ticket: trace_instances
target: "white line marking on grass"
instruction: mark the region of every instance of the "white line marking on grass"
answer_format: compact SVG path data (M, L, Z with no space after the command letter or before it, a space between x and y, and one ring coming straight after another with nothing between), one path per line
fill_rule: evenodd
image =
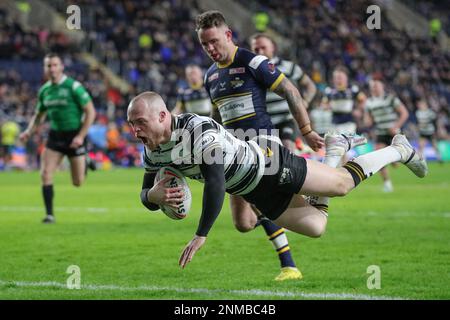
M142 212L146 210L143 208L117 208L95 207L78 207L62 206L60 207L55 207L54 209L55 211L64 212L76 211L80 212L97 213L120 212ZM0 212L26 212L24 213L33 212L43 212L44 207L30 206L0 206Z
M342 299L365 300L404 300L407 298L384 296L374 296L362 294L342 293L312 293L284 291L272 291L256 289L248 290L233 290L217 289L195 288L186 288L151 286L146 286L130 287L114 285L82 285L80 290L101 291L109 290L114 291L133 291L156 292L167 291L181 293L201 293L209 295L226 294L263 297L296 298L321 299ZM55 282L34 282L12 281L6 281L0 280L0 286L21 287L26 288L39 287L67 289L68 291L66 284Z
M448 212L431 211L424 213L419 212L403 211L392 212L390 213L386 212L368 211L364 211L366 212L361 212L369 216L380 216L400 218L407 217L421 217L419 218L428 217L442 217L446 218L450 217L450 213Z

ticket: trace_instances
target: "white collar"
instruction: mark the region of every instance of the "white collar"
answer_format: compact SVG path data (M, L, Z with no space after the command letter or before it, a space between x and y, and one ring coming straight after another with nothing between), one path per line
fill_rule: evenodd
M277 56L274 56L271 60L270 58L270 62L274 64L277 64L280 60L281 59Z
M64 74L63 74L60 80L57 84L57 85L61 85L67 78L68 77Z

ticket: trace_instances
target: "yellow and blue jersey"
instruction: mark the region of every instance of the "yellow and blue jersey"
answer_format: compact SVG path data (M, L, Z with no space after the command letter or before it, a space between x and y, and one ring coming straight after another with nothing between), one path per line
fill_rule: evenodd
M231 63L224 65L215 62L208 70L205 75L205 87L208 92L214 107L218 109L220 113L224 127L228 129L242 129L244 130L253 129L257 130L266 129L269 134L273 128L271 120L266 107L266 95L267 89L275 90L285 76L271 63L267 57L260 55L256 55L250 51L245 49L236 47Z
M330 104L333 115L333 124L340 124L350 122L354 122L353 113L355 101L360 93L359 86L353 85L346 88L335 88L327 87L325 90L325 95L324 100Z

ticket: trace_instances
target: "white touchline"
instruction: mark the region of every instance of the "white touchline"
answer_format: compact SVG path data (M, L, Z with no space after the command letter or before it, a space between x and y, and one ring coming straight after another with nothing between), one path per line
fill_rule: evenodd
M133 207L129 208L121 207L110 208L106 207L81 207L63 206L59 206L54 208L55 211L64 212L68 212L72 211L94 213L112 213L123 212L144 213L148 211L143 207ZM24 213L39 212L43 212L43 206L0 206L0 212L17 212ZM393 212L388 215L391 217L424 217L423 213L415 212L399 211L397 212ZM450 212L434 211L436 212L428 212L426 216L450 218ZM380 215L381 216L386 213L381 212L371 211L366 211L361 213L370 216Z
M90 285L82 284L80 290L84 290L101 291L105 290L120 291L145 291L149 292L166 291L171 291L181 293L202 293L210 295L221 294L228 294L252 296L265 297L271 296L283 298L300 298L323 299L344 299L367 300L405 300L406 298L401 297L379 296L374 296L362 294L340 293L317 293L270 291L257 289L247 290L233 290L217 289L195 288L186 288L151 286L146 286L130 287L114 285ZM8 281L0 280L0 286L25 287L67 288L66 284L55 282L35 282L13 281Z
M53 208L56 211L64 212L71 211L95 213L121 212L134 212L138 213L145 212L145 208L124 208L116 207L118 208L95 207L78 207L63 206ZM43 212L43 207L31 206L0 206L0 212L23 212L27 213L32 212Z

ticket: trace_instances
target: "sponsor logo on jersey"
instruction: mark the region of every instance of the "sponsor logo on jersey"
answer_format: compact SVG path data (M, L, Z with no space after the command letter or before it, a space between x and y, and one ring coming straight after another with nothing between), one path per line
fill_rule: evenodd
M257 55L249 62L249 66L252 68L256 70L259 66L264 60L268 60L266 59L268 58L262 55Z
M232 68L229 70L229 74L231 75L236 74L241 74L245 73L245 67L240 67L238 68Z
M66 106L67 104L67 100L65 99L59 99L53 100L45 99L43 102L43 103L45 107L60 106Z
M220 86L219 91L225 91L226 89L226 82L220 82Z
M212 82L213 80L218 79L219 75L219 73L217 72L213 74L208 78L208 82Z
M229 104L224 106L219 109L222 111L227 111L234 110L238 108L244 108L245 106L245 104L243 103L236 103L232 104Z
M202 138L202 147L204 147L204 146L213 142L214 142L215 138L213 135L207 135Z
M59 88L59 95L62 97L68 97L69 93L69 90L65 88L61 88L60 90Z

